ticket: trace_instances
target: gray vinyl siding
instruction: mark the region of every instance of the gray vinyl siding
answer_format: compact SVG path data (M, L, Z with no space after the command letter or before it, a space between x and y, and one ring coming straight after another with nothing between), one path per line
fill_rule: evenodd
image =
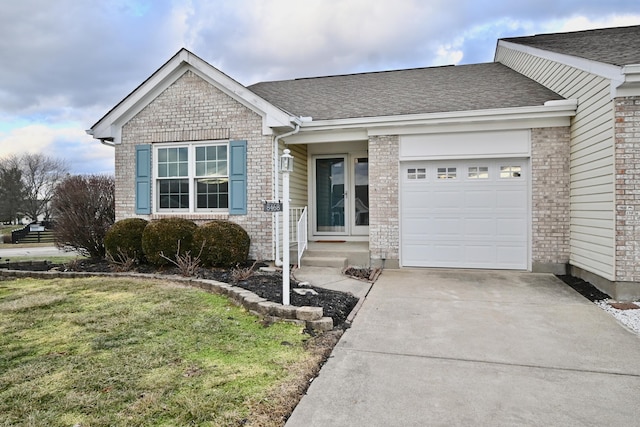
M571 264L611 280L615 278L615 216L614 185L615 179L614 156L614 115L609 80L563 64L514 50L499 45L496 56L496 60L545 86L566 98L579 100L576 116L572 119L571 132L571 217L570 260Z

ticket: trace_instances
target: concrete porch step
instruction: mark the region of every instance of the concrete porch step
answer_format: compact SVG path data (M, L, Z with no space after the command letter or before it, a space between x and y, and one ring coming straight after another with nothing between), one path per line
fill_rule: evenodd
M350 265L365 266L369 266L369 251L368 242L333 242L329 243L321 242L308 242L308 248L304 253L301 262L301 266L316 266L342 268ZM291 254L291 260L297 259L297 254L294 249Z
M345 257L319 256L310 256L304 255L302 258L301 263L303 266L316 267L330 267L344 269L348 264L348 259Z

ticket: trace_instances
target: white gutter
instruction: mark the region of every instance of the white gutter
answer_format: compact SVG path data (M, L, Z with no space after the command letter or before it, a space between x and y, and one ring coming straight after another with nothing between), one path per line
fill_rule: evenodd
M89 130L84 131L89 135L97 139L101 142L101 144L111 147L115 147L116 144L114 143L113 138L109 137L103 138L96 138L92 129L87 129Z
M274 169L273 174L274 172L273 200L278 202L279 198L279 143L280 139L293 135L299 132L300 128L301 120L295 116L290 118L291 123L294 123L295 127L292 131L284 134L278 135L274 138L274 164L273 162ZM279 221L279 213L274 211L274 226L275 254L274 261L276 266L283 266L280 256Z
M624 81L614 88L612 97L640 96L640 64L630 64L622 67L622 74L624 77Z
M451 123L457 124L482 121L497 121L527 119L548 119L556 117L565 117L574 116L577 104L576 99L546 101L543 105L520 107L500 108L481 110L468 110L448 112L410 114L391 116L382 116L339 119L317 120L312 123L304 125L304 131L358 129L365 128L369 129L413 125L431 125Z

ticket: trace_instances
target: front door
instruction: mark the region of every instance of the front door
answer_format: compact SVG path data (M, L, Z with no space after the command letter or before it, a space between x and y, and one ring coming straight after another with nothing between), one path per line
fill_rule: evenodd
M329 157L323 156L315 159L315 218L316 222L315 233L321 235L341 235L346 234L347 230L346 226L347 222L345 217L348 212L346 208L346 183L348 176L346 172L346 156L333 156Z
M320 236L335 235L339 236L352 235L367 235L369 222L368 158L365 152L360 155L331 155L315 156L314 161L314 195L315 199L314 218L314 234Z

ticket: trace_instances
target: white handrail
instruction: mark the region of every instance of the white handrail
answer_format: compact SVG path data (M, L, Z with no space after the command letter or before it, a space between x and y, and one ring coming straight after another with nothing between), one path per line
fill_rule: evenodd
M289 211L290 213L290 243L297 242L297 236L298 222L304 211L306 207L290 207Z
M296 232L297 240L298 268L301 264L301 259L304 252L307 248L307 224L308 222L307 207L305 206L302 211L298 220L296 224L297 228Z

